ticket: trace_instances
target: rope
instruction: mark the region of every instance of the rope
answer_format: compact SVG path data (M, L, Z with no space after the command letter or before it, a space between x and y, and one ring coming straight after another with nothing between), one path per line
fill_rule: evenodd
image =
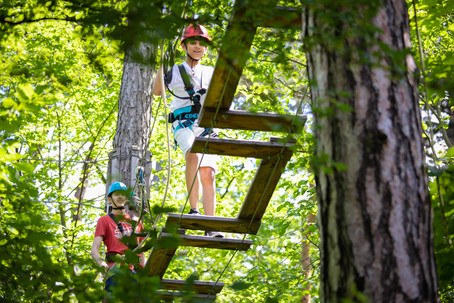
M215 283L212 287L210 294L214 293L214 288L218 283L220 279L227 269L233 259L236 255L239 249L238 249L244 242L257 213L258 210L264 199L264 195L268 188L270 184L271 180L271 178L269 178L266 185L265 184L265 188L255 209L253 215L250 220L245 234L244 234L242 239L240 243L239 243L237 247L238 247L234 252L222 271L221 272L218 278ZM271 175L270 173L271 177L275 172L285 149L285 143L278 155L279 159L274 166Z
M417 35L418 45L418 51L421 64L423 82L424 92L424 103L427 108L428 113L429 117L430 117L432 108L428 101L428 94L426 78L426 73L424 61L424 52L420 33L418 25L417 12L416 8L415 1L413 0L412 4L414 12L415 26L416 31ZM445 214L444 205L444 201L439 182L439 175L436 176L437 190L439 197L440 206L444 236L450 246L452 243L452 239L450 238L448 226ZM434 147L433 141L434 135L432 127L429 127L429 134L426 133L426 136L429 140L430 145L434 159L434 163L437 168L439 168L438 161L438 157ZM431 119L429 118L427 123L432 126ZM448 140L447 145L450 146L449 138ZM426 132L423 127L423 132Z
M219 282L219 281L231 263L231 262L236 255L239 250L238 248L243 244L257 214L257 212L263 201L265 192L266 192L271 182L271 178L269 178L264 190L256 207L247 227L246 232L237 247L238 247L234 252L231 257L226 264L216 280L215 284L213 285L209 294L214 294L214 288ZM281 159L285 149L286 145L288 142L288 137L282 147L281 151L277 154L278 160L273 168L271 175L272 176L275 172ZM220 101L219 103L213 119L211 122L211 126L213 127L217 118L218 113L220 108ZM297 120L298 110L297 110L292 121L290 129L294 126ZM223 98L226 86L225 85L220 100ZM302 98L298 107L299 110L303 102L303 98ZM227 82L230 76L230 71L226 81ZM208 141L206 142L205 148L207 147ZM205 149L203 152L205 153Z
M161 206L164 207L169 187L171 174L171 149L170 144L169 129L168 124L170 123L165 123L166 127L167 150L168 161L167 172L168 175L164 194L162 204ZM166 118L168 116L167 109L166 95L165 93L166 91L164 83L164 77L163 68L160 68L161 73L157 76L160 77L161 87L161 97L164 104L164 108L165 116ZM153 225L152 230L155 229L158 222L162 215L162 213L159 213ZM163 62L164 46L164 39L161 46L161 62Z
M166 185L164 193L163 200L161 206L163 208L165 204L169 187L171 174L171 157L170 140L168 127L168 123L165 123L166 127L167 149L168 162L167 171ZM164 104L165 117L167 117L167 107L166 96L165 92L166 92L164 85L164 77L163 70L161 67L160 72L157 76L161 78L161 99L158 105L158 109L156 112L155 118L152 127L151 135L154 128L155 123L157 115L162 100ZM150 237L151 232L155 230L157 224L162 216L162 213L159 213L154 220L153 224L150 230L145 238L141 242L132 252L136 252L142 249L147 241ZM164 39L161 46L161 62L163 62L164 50ZM150 203L149 205L149 199L147 199L148 203L148 207L151 215ZM143 209L143 202L142 207ZM141 211L142 214L142 208Z
M264 200L264 196L271 183L271 178L269 178L263 192L251 218L245 233L241 241L226 264L216 280L209 294L214 294L214 288L219 282L219 281L229 266L239 250L239 249L244 243L256 216L259 208L262 204ZM181 224L182 217L185 209L189 200L190 195L192 191L198 175L202 160L208 150L208 146L210 139L209 135L202 150L202 154L195 174L190 187L189 192L182 209L178 221L177 225ZM281 150L277 155L278 158L273 168L271 175L275 175L274 174L281 160L286 147L286 141ZM213 120L212 119L210 125L212 129L214 128L216 123L218 114L220 110L221 102L219 102L216 109ZM226 87L225 85L221 94L220 101L224 97L227 85ZM159 263L159 268L162 264L164 260L166 254L167 253L163 254ZM163 98L165 104L166 101L164 93L166 88L160 87L163 93ZM297 119L297 112L291 125L294 126ZM162 78L161 84L163 87L163 75L162 70L160 75ZM226 82L230 79L231 71L229 71ZM169 145L168 130L167 132L168 145ZM302 101L301 99L299 106L301 108ZM158 220L156 220L153 229L154 229L156 224ZM169 168L170 166L170 155L169 156ZM162 51L161 53L161 63L162 61ZM169 249L164 249L166 253ZM169 152L170 153L170 148L168 148ZM167 192L167 186L166 188L166 194ZM167 111L166 114L167 117ZM170 171L169 174L170 177Z
M185 209L194 185L200 168L201 163L203 159L204 153L203 153L197 168L188 193L188 197L186 199L182 209L180 213L180 216L178 221L177 226L180 225L182 218ZM165 105L165 109L167 108L166 103L165 91L164 84L163 73L161 68L161 89ZM160 268L165 258L166 252L167 254L168 249L166 248L164 253L160 259L158 268ZM169 141L170 143L168 132L167 130L167 137L169 156L169 168L170 166L170 152ZM152 230L154 230L158 221L157 219L154 224ZM166 124L166 130L168 127L166 122ZM163 205L164 205L165 199L164 197ZM165 112L166 117L167 116L167 112ZM223 95L225 91L225 87L223 93ZM208 135L208 141L210 137ZM170 170L169 172L169 177L170 175ZM161 54L162 56L162 51L161 50ZM161 58L161 63L162 61L162 57ZM167 193L167 189L166 187L166 191ZM229 75L230 77L230 72Z
M194 185L205 154L207 150L207 147L211 137L208 134L208 137L204 147L202 150L202 154L198 164L198 166L192 182L191 185L188 195L179 218L177 225L181 224L182 217L191 193ZM221 103L219 102L215 113L214 118L211 122L210 127L213 130L215 126L218 113L219 112ZM224 96L226 89L227 86L225 85L222 91L220 99L221 101ZM226 84L229 79L231 74L231 70L229 70L229 72L227 76L226 82Z

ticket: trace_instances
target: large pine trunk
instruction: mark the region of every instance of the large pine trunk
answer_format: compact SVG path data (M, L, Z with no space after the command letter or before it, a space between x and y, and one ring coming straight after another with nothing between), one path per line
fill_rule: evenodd
M417 86L414 77L415 63L407 51L410 47L409 23L406 4L403 0L384 0L379 3L373 1L363 6L343 6L337 1L325 6L316 3L304 10L303 31L308 52L308 63L315 120L314 129L316 140L314 167L319 205L319 223L321 242L321 302L339 302L347 298L357 302L364 302L360 297L365 296L368 302L437 302L437 282L432 240L430 199L428 193ZM380 31L373 30L370 25L376 26Z
M119 98L117 126L113 144L113 148L109 158L107 188L115 181L120 181L133 189L137 188L136 175L136 167L141 166L145 168L145 174L146 188L148 189L151 170L150 153L148 150L151 129L152 91L152 82L155 76L155 70L153 65L145 63L156 56L156 50L141 42L138 48L130 47L126 52L124 62L122 79ZM133 53L138 55L143 59L142 63L132 59Z

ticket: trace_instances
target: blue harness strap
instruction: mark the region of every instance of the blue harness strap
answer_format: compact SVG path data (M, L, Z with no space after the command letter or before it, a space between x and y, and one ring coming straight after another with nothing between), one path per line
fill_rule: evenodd
M194 106L187 106L178 109L173 112L170 118L171 118L169 122L173 122L176 120L196 119L197 119L199 115Z
M188 126L191 130L192 129L192 125L193 125L195 121L193 120L185 120L183 121L179 121L177 126L176 127L174 131L174 133L178 131L178 130L182 128L187 128Z
M171 123L178 121L178 125L174 128L174 133L183 128L187 128L189 127L192 131L192 126L197 118L198 119L201 106L200 101L202 95L206 93L206 89L203 88L196 92L194 91L194 87L191 82L187 73L183 65L178 66L180 73L181 77L184 83L184 87L189 96L189 100L193 101L194 105L182 107L177 109L172 113L169 114L168 122ZM203 132L200 136L201 137L209 135L213 133L211 128L205 128ZM177 145L175 140L175 142L175 148Z

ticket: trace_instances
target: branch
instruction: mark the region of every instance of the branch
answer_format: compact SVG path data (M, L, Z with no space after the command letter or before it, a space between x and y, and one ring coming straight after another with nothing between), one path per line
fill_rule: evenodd
M66 21L75 22L77 21L75 17L71 17L67 16L65 18L47 17L40 18L31 20L24 20L16 22L10 21L5 18L0 19L0 24L5 24L14 26L24 24L38 22L46 20L62 21Z

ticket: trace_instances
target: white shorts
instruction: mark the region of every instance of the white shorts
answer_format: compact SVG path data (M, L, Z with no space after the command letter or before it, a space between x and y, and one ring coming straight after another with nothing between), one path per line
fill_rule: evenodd
M196 124L193 124L192 127L187 127L178 129L174 134L174 138L185 156L187 152L192 146L196 137L203 133L205 129L197 126ZM218 159L217 155L211 154L204 154L199 157L201 161L200 167L212 167L216 172L217 168L217 159ZM172 125L172 130L174 131L179 121L175 121Z

